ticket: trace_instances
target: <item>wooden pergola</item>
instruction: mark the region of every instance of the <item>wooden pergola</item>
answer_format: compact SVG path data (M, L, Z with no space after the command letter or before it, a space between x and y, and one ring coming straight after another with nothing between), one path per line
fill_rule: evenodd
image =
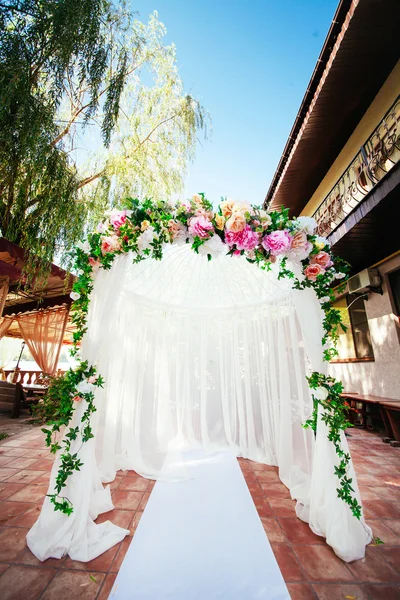
M0 238L0 317L33 313L55 307L69 307L71 303L70 293L75 277L55 264L51 265L50 273L44 286L37 289L28 289L25 284L23 273L26 257L25 251L20 247L4 238ZM71 343L74 327L69 318L64 333L63 343ZM16 320L7 331L7 337L22 337Z

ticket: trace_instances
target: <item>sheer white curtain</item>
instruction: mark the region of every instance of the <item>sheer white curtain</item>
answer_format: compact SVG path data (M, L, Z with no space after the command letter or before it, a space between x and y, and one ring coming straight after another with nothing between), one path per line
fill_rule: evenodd
M186 246L166 248L163 262L148 260L134 266L130 255L118 256L111 270L97 272L89 317L89 332L83 344L83 357L96 364L107 385L96 394L95 441L84 446L87 457L81 474L72 476L65 495L76 492L75 511L80 514L68 532L85 544L89 525L93 536L96 528L91 519L109 502L91 512L86 493L84 506L78 478L98 490L98 476L105 482L113 481L117 469L133 469L145 476L157 478L168 450L188 448L199 444L209 451L227 448L237 455L279 466L280 478L298 501L298 513L317 533L325 536L339 556L349 561L363 555L367 536L340 500L335 501L337 483L333 472L335 457L319 433L315 443L313 431L301 427L312 411L312 401L305 377L310 360L314 369L320 369L322 356L319 305L313 293L292 291L289 280L277 280L276 270L264 272L241 258L219 257L209 262ZM40 558L55 555L50 532L47 547L42 544L36 524L27 537L30 547ZM65 521L64 515L50 516L51 507L46 503L39 520L44 528L48 522ZM86 541L85 561L105 550ZM57 546L71 555L71 535L63 543L60 534ZM316 454L316 445L324 450L324 465ZM318 477L324 489L319 491Z

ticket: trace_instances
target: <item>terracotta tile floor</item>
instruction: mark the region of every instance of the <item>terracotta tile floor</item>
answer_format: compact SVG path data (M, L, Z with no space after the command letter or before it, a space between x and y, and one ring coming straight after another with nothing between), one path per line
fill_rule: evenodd
M295 517L294 504L286 489L279 481L276 468L240 459L241 468L293 599L347 600L400 599L400 448L396 449L382 443L380 437L364 431L352 429L349 439L368 520L376 535L384 541L385 545L368 547L365 559L347 565L338 559L322 538L314 535L308 526ZM107 599L109 593L142 514L154 483L143 479L133 472L119 473L112 485L115 510L99 517L98 522L109 519L121 526L130 529L130 537L90 563L79 563L67 558L61 560L51 559L41 564L26 547L25 538L27 532L37 518L46 490L52 461L43 442L43 436L38 427L14 424L8 428L11 436L0 443L0 600L34 600ZM0 420L0 430L4 430L4 420Z

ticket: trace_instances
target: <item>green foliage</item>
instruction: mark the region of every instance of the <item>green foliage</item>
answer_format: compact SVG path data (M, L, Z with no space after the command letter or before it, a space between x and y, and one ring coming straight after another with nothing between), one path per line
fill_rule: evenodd
M177 70L175 47L163 44L165 29L154 14L147 25L135 19L135 15L124 3L105 0L43 0L13 0L0 3L0 234L28 250L27 283L40 285L55 254L62 255L82 237L88 220L94 219L119 197L141 190L150 195L161 190L169 193L180 189L187 163L193 156L197 131L206 125L206 117L199 104L184 92ZM89 162L89 149L94 145L100 150ZM141 74L145 69L147 85L142 83ZM75 145L79 134L79 151Z

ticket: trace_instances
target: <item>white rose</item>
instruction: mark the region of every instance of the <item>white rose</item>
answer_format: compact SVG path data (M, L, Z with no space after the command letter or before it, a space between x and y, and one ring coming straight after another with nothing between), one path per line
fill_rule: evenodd
M339 272L340 273L335 273L334 275L336 279L341 279L347 276L346 275L345 273Z
M147 249L150 249L155 236L154 233L154 228L153 226L149 226L144 232L140 234L137 240L137 244L139 249L141 252Z
M76 389L78 393L82 393L83 394L92 392L94 388L94 386L87 381L82 381L77 385Z
M313 234L317 227L317 223L315 219L313 217L303 216L299 216L294 222L295 225L297 229L306 231L309 235L313 235Z
M313 389L312 392L313 396L319 400L323 401L327 399L329 395L329 394L328 390L324 387L321 386L316 389Z
M219 255L227 254L228 250L227 245L222 242L221 238L217 235L213 235L210 239L205 240L204 244L200 245L198 249L199 254L205 256L209 254L214 257L221 256Z
M81 241L76 244L76 247L84 252L84 253L89 254L90 252L90 246L88 242L89 241L81 242Z
M71 291L70 296L74 301L79 299L80 298L80 294L76 292L72 292Z

